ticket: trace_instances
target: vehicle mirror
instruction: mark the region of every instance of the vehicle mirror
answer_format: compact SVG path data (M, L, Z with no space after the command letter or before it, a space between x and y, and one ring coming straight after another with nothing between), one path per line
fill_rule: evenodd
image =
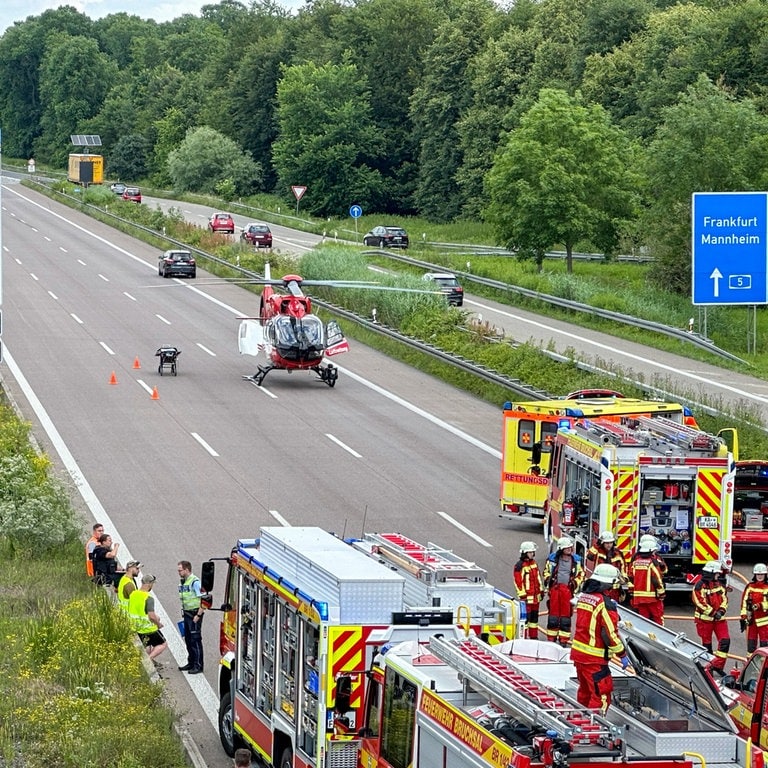
M334 709L337 713L342 714L349 711L352 689L352 678L346 675L338 677L336 685L336 696Z
M532 445L531 459L531 463L539 465L541 463L542 451L542 446L541 442L537 442Z
M201 587L204 592L212 592L214 587L215 575L215 562L208 560L210 561L203 562L201 569Z

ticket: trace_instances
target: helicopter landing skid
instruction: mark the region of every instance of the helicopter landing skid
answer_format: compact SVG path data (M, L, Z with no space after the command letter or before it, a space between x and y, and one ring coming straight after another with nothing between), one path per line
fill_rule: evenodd
M261 386L265 377L273 367L268 367L258 366L258 369L256 373L252 375L244 375L241 377L245 380L253 381L257 386Z
M319 377L324 382L330 387L334 387L338 378L338 368L331 364L327 364L326 366L318 366L312 369Z

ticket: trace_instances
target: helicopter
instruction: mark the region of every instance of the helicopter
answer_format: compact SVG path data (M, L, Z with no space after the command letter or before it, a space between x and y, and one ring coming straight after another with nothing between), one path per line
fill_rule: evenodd
M380 288L377 284L353 281L307 280L296 274L290 274L278 279L271 279L269 264L265 264L265 279L256 281L265 285L261 298L259 318L241 318L238 335L239 353L257 356L262 350L268 361L264 364L259 364L256 373L242 377L261 386L267 374L276 369L292 372L296 370L310 370L316 373L320 380L333 388L338 378L338 368L332 363L323 363L324 359L349 351L349 345L337 321L331 320L324 324L321 319L312 313L311 298L302 292L302 285L321 285L339 287L355 287ZM287 293L275 292L275 286L281 286Z

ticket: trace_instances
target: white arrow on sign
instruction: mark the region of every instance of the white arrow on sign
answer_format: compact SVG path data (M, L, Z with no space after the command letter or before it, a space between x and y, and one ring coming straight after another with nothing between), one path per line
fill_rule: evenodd
M713 292L714 298L719 298L719 281L723 276L716 266L710 276L710 278L714 280Z

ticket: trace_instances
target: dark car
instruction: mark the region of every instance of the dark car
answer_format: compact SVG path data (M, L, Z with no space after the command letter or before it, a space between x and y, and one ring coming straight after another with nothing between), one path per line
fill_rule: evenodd
M125 187L122 196L123 200L139 203L139 205L142 201L142 197L140 188L136 187Z
M235 225L233 217L229 213L219 212L211 215L209 219L208 227L210 231L215 233L217 232L233 234L235 230Z
M270 229L266 224L256 223L249 223L243 229L240 239L256 247L271 248L273 243L272 234Z
M163 277L169 277L174 275L185 276L192 278L196 278L196 263L195 259L189 251L179 250L167 250L160 256L158 266L158 274Z
M439 273L431 272L425 274L422 279L433 282L437 285L441 293L445 295L449 304L459 306L463 306L463 288L459 283L455 275L451 273Z
M381 248L391 247L408 248L409 244L409 238L407 233L402 227L384 226L376 226L364 236L363 241L365 246L377 246Z
M121 182L114 182L110 187L111 191L117 195L122 196L126 189L127 185Z

